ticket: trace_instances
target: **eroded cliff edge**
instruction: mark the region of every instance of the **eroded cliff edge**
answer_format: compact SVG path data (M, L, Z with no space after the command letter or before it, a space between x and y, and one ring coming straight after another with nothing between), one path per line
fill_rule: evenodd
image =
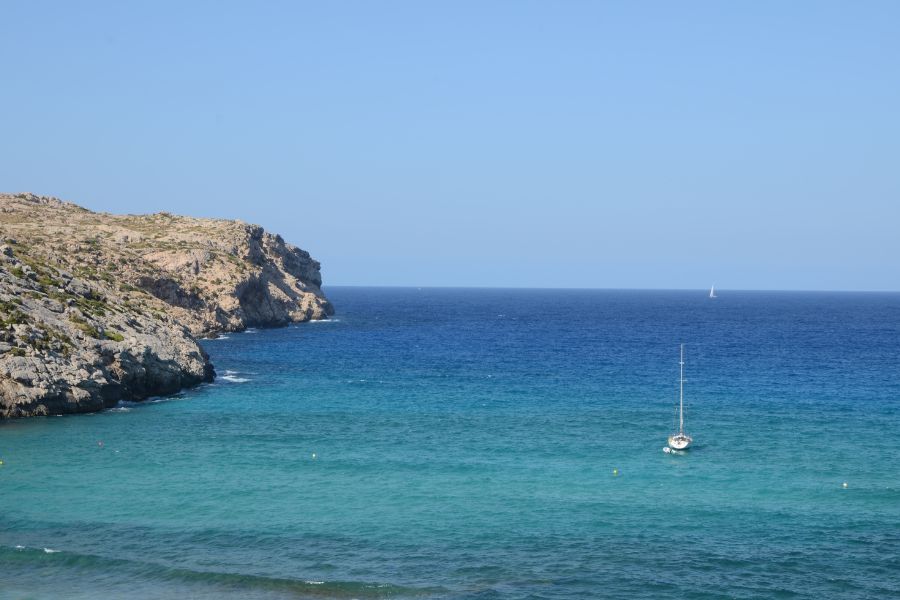
M334 312L321 290L320 265L309 254L256 226L237 221L192 218L161 213L150 215L116 215L96 213L58 199L28 194L0 194L0 418L93 411L115 405L120 399L137 400L176 391L214 378L213 367L195 337L325 318Z

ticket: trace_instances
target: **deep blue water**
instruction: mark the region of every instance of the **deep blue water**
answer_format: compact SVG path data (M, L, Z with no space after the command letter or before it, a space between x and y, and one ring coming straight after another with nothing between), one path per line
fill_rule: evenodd
M701 292L332 288L328 292L339 312L333 321L237 334L205 343L221 377L215 383L169 398L88 415L0 422L0 598L586 598L895 598L900 597L900 294L722 292L714 301ZM681 457L661 452L674 421L680 342L686 345L687 428L697 445Z

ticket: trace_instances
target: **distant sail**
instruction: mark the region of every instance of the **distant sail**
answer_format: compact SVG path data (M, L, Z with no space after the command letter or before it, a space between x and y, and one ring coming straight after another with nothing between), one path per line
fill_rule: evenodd
M715 298L717 297L715 293L714 285L712 285L709 294L710 299L711 298Z

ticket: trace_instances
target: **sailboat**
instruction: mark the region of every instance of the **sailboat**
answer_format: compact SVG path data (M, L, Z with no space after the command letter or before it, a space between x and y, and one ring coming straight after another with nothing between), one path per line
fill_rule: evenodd
M711 298L715 298L717 297L715 293L714 285L712 285L709 294L710 299Z
M683 412L684 400L684 344L680 344L680 378L679 382L680 386L679 411L679 427L678 432L668 437L668 448L674 450L683 450L688 448L692 442L692 437L686 434L684 428L684 416Z

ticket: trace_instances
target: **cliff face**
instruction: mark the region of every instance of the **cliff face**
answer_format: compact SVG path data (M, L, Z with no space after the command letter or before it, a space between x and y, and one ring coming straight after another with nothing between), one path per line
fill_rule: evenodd
M254 225L233 221L190 218L166 214L123 216L96 213L59 200L27 194L0 195L0 417L91 411L114 405L119 399L138 399L169 393L213 378L212 365L194 338L256 326L272 326L327 317L334 311L322 292L319 265L309 254Z

